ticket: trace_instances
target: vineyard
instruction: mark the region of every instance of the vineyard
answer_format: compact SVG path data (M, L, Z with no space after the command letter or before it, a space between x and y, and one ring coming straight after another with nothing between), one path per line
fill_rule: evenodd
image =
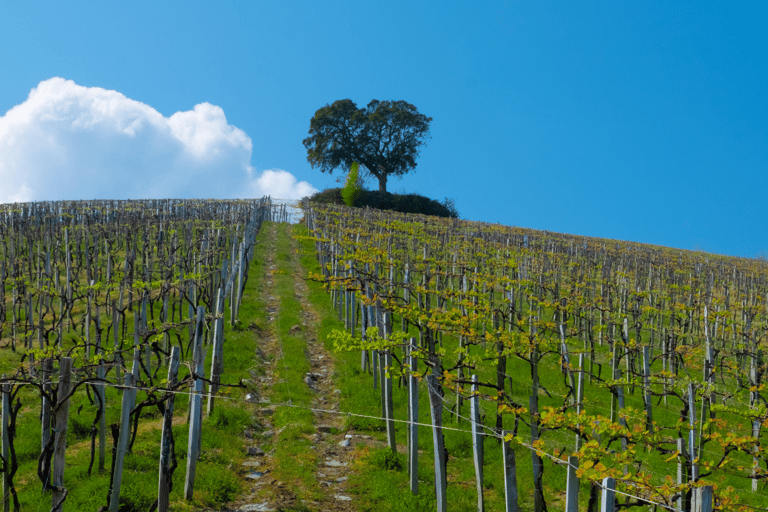
M765 488L768 466L765 429L768 425L764 378L768 323L768 264L762 261L471 222L320 205L305 210L304 222L317 254L320 269L309 277L325 285L344 327L331 335L337 349L358 354L360 371L371 374L374 387L381 391L381 415L391 450L398 451L396 437L406 430L409 473L418 475L419 424L432 433L437 510L446 510L445 486L456 485L446 478L446 436L461 435L471 440L479 510L484 510L488 484L482 472L493 456L504 461L505 510L612 510L616 507L661 510L763 510L768 504ZM419 398L427 389L429 413L419 412ZM411 491L418 493L419 477L411 476ZM407 399L406 406L393 404L393 395Z
M207 469L197 483L204 496L225 495L238 487L229 475L213 468L231 456L219 445L228 439L206 439L201 427L204 409L209 419L226 425L238 411L222 410L218 397L244 394L242 377L249 377L236 363L237 354L224 351L224 331L233 333L226 345L235 344L237 320L257 234L264 220L285 220L288 212L265 199L242 201L190 201L168 200L28 203L0 207L0 315L2 411L3 510L61 510L74 499L80 509L129 510L169 510L169 497L193 499L198 462ZM152 439L139 424L147 417L162 422L162 435ZM141 488L133 474L154 472L154 489ZM188 426L174 421L174 405L187 408ZM242 371L224 383L221 378L224 372ZM203 457L201 446L212 451Z
M258 438L265 450L254 450L265 489L298 479L307 482L276 510L305 510L302 499L319 510L568 510L762 510L768 506L764 348L768 342L768 265L761 261L463 221L323 205L305 205L303 224L292 229L297 239L287 243L288 226L260 234L261 245L280 245L280 251L259 261L256 237L265 221L289 222L290 212L267 199L242 201L182 200L50 202L0 206L0 412L4 510L183 510L220 508L242 493L243 428L253 436L274 425L274 433ZM324 454L356 460L345 488L357 500L350 505L321 490L330 470L316 458L322 435ZM307 271L314 307L324 320L316 334L308 321L310 302L298 295ZM261 289L269 303L243 301L244 292L261 279L275 283ZM339 352L332 371L329 354L313 345L314 361L302 340L314 338ZM344 417L333 426L315 424L318 417ZM286 265L301 252L304 267ZM260 320L241 320L261 307ZM254 366L253 355L263 351L262 364ZM270 327L279 332L266 348ZM356 447L347 440L371 439ZM317 395L319 378L327 395Z

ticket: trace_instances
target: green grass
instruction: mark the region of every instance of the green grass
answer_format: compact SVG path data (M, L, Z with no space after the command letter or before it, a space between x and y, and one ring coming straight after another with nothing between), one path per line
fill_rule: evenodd
M203 421L201 454L197 466L194 500L188 502L183 498L188 430L186 420L189 398L185 393L176 395L175 410L182 423L173 428L177 462L170 499L172 510L183 511L210 507L219 508L239 495L243 489L244 471L240 468L246 452L243 435L244 430L253 426L252 414L244 404L245 394L254 390L250 375L264 372L261 361L256 358L257 333L248 326L265 324L263 310L254 299L260 292L263 282L266 234L259 237L239 314L239 321L233 329L229 325L229 310L225 312L225 338L222 382L236 384L242 379L246 382L246 389L222 387L212 415ZM107 386L105 401L106 405L107 443L105 470L99 473L96 460L90 477L87 471L90 460L90 431L97 411L85 391L85 386L71 397L64 482L69 494L63 507L69 510L95 510L107 504L112 457L109 425L119 422L121 395L120 390ZM156 407L147 407L142 412L140 432L131 453L126 454L121 488L120 511L147 511L157 496L160 434L160 413ZM22 406L17 419L15 447L20 468L14 479L23 511L48 511L51 506L51 494L40 492L41 485L37 476L37 460L40 450L39 394L27 387L18 394ZM17 353L8 349L0 351L0 367L16 369L24 352L23 346L17 342ZM69 346L82 338L79 332L65 330L64 345ZM174 333L179 332L186 351L187 329L182 327L171 332L171 343L179 345ZM127 343L132 343L133 315L129 313L126 319L129 329ZM155 320L159 322L161 302L157 301L152 310ZM212 351L209 345L205 367L207 375L210 370ZM105 337L103 343L111 348L113 342L112 333ZM180 369L180 379L190 373L183 363ZM157 379L165 379L167 369L159 369ZM146 397L145 392L138 392L138 402ZM101 318L104 323L111 323L111 319ZM95 331L91 332L91 339L95 340Z
M370 453L363 451L358 458L357 471L350 481L356 494L355 502L361 511L431 511L435 509L433 452L432 434L428 428L420 427L419 432L419 495L413 496L409 489L409 477L404 470L394 471L381 466L381 452ZM341 392L340 410L367 416L381 417L381 391L372 387L372 375L361 371L360 351L336 352L337 363L336 383ZM449 482L447 492L451 511L476 511L477 504L470 438L467 433L444 430L445 444L449 454L448 468ZM486 440L486 449L486 511L503 510L503 472L500 447L492 440ZM334 350L329 337L332 331L343 329L344 325L338 319L338 313L331 308L330 297L321 283L308 282L310 301L320 314L319 339L324 340L329 351ZM352 416L347 419L347 427L385 441L385 426L382 420ZM319 272L313 242L302 238L307 235L306 228L298 226L293 229L302 244L301 262L306 272ZM403 420L407 418L407 401L406 388L393 384L394 418ZM530 474L531 461L530 452L521 448L517 451L519 484L523 488L526 476ZM420 385L420 422L429 423L429 404L425 386ZM404 424L396 423L396 440L399 445L406 445L406 433ZM444 414L444 426L469 430L469 423L453 423L448 415ZM565 473L563 469L562 485L552 485L550 494L565 491ZM547 471L552 474L560 468L547 467ZM399 318L393 318L393 325L400 325ZM468 415L468 402L462 414Z
M393 471L383 468L376 457L361 457L359 465L360 473L353 480L363 510L434 510L433 498L432 439L429 429L422 427L419 434L420 463L419 476L421 483L419 496L412 496L408 490L407 475L401 471ZM476 510L476 498L470 437L467 433L445 430L445 443L449 455L448 468L449 474L448 499L452 510ZM337 354L339 360L338 385L342 392L341 410L374 417L381 416L381 394L372 388L372 377L360 370L360 353L356 350ZM501 450L498 441L488 438L485 443L485 487L486 511L503 510L504 491ZM542 386L552 394L539 390L539 405L541 412L547 407L562 407L565 401L559 355L555 352L545 355L540 365L539 373ZM530 394L530 364L519 357L509 356L505 373L511 377L511 399L527 408ZM550 509L564 506L566 469L544 456L544 495ZM319 338L327 340L332 331L345 328L330 304L330 297L322 283L309 283L311 292L310 299L322 314ZM521 510L530 510L532 506L531 493L533 487L531 451L519 446L516 450L518 486ZM596 380L585 389L585 410L592 415L610 416L611 392ZM575 434L562 430L545 430L540 434L546 452L567 457L574 449ZM655 450L637 455L642 462L641 470L652 473L659 479L675 474L676 462L668 462L669 456ZM676 425L683 403L670 397L668 406L653 399L654 420L660 425ZM625 411L630 414L629 424L644 424L644 405L639 385L634 394L625 391ZM384 425L380 420L353 416L348 419L348 427L384 440ZM307 272L319 272L312 240L302 240L303 253L302 262ZM395 418L406 419L406 389L394 385ZM609 346L596 344L596 362L601 364L603 378L607 377L610 370ZM719 485L746 489L750 482L735 476L726 475L719 478ZM429 407L424 389L420 386L420 420L429 424ZM480 407L484 412L486 426L495 424L495 403L483 402ZM444 426L469 430L467 421L453 419L446 411L443 417ZM495 367L484 366L477 369L480 381L495 381ZM726 419L737 428L748 428L743 419L723 412L717 416ZM589 493L588 483L583 482L580 494L580 506L585 508ZM397 424L397 443L406 444L404 424ZM529 427L521 422L517 433L525 440L529 439ZM504 416L504 429L513 430L514 415ZM445 347L457 346L458 340L446 335L442 340ZM485 349L481 346L470 347L470 354L485 354ZM445 398L451 406L455 401L455 394L447 392ZM307 236L306 228L297 227L296 232L299 237ZM651 372L661 371L661 361L655 361ZM620 450L620 441L615 441L607 449ZM469 416L469 403L465 402L462 416ZM396 330L401 322L396 315L392 320ZM668 430L666 434L672 441L678 434ZM741 462L748 466L752 461L745 456ZM578 365L578 355L572 352L572 360ZM541 314L551 317L552 312L545 309ZM412 326L408 335L418 336ZM572 351L580 349L570 342ZM682 436L688 433L683 427Z
M319 491L316 474L318 460L308 435L316 433L313 413L305 408L310 406L314 394L304 382L304 375L312 370L306 349L305 330L301 304L296 295L295 288L296 258L289 232L291 228L286 224L275 224L277 235L274 241L274 262L277 270L268 277L273 280L272 296L276 298L278 304L274 312L273 324L277 341L278 355L270 367L276 383L268 390L271 403L287 403L297 407L277 406L272 417L273 428L278 434L263 448L274 449L273 459L274 464L272 476L280 481L289 483L298 500L312 500ZM263 229L270 229L272 225L268 223Z

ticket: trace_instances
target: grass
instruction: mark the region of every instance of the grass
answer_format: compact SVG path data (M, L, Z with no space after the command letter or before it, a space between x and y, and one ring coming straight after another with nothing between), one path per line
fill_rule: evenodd
M275 382L268 391L271 403L287 403L298 407L277 406L272 415L272 426L277 434L264 449L274 449L272 477L280 481L291 483L291 488L299 502L312 500L318 495L319 487L315 474L317 469L318 459L309 436L315 433L314 416L310 410L303 408L311 405L313 393L304 382L304 375L312 370L307 353L302 305L295 293L296 256L289 233L290 226L286 224L267 224L264 229L276 229L277 235L273 241L275 270L263 279L271 279L273 283L271 293L277 302L272 323L277 345L277 356L270 366Z
M245 448L242 431L255 426L253 416L242 400L246 392L260 393L252 378L273 371L276 384L270 388L270 401L308 407L314 395L303 382L303 375L310 370L303 327L302 306L295 289L296 276L318 271L313 242L298 238L298 252L290 237L307 235L302 226L275 225L277 238L269 238L270 223L264 225L257 243L238 324L232 329L226 321L224 360L225 382L245 381L246 389L223 388L214 413L204 421L202 453L198 466L194 501L183 500L187 439L186 412L189 400L183 393L176 397L177 425L174 429L178 464L171 498L173 511L220 507L241 493ZM419 435L419 494L411 495L402 460L386 449L356 448L355 474L350 479L357 510L426 511L435 509L431 430L422 426ZM309 510L303 502L312 501L320 493L316 476L318 460L309 437L315 433L314 415L306 409L282 406L275 409L272 419L276 435L263 448L273 450L273 478L293 484L298 501L293 510ZM107 450L106 471L87 474L90 455L90 431L96 408L83 390L72 397L65 480L69 492L66 509L95 510L106 504L111 453ZM159 411L147 407L142 414L142 426L132 453L127 455L121 497L121 511L147 510L156 496L159 449ZM22 404L15 443L20 469L15 478L23 510L50 510L50 494L41 494L36 468L40 446L39 395L26 388L19 395ZM474 472L468 423L444 414L444 425L464 431L444 430L449 474L448 497L451 510L476 511ZM335 383L341 391L340 410L376 418L381 415L381 393L372 387L371 374L361 371L359 351L336 353ZM485 491L486 511L504 510L503 470L500 445L493 439L486 439ZM309 300L319 314L318 339L327 341L331 332L343 328L322 284L309 281ZM561 406L562 377L557 354L550 354L541 362L541 384L553 394L540 393L541 408ZM279 356L267 366L256 356L259 337L270 328L268 287L278 303L274 319L275 336L279 344ZM562 508L566 471L545 458L545 497L550 509ZM508 360L512 399L527 406L530 391L528 363L512 356ZM516 451L521 510L531 510L530 493L532 487L531 452L519 446ZM591 414L609 415L611 394L596 382L587 386L586 410ZM350 415L346 427L384 442L385 430L382 420ZM546 431L541 435L548 454L572 449L574 436L568 432ZM671 399L668 406L654 402L654 417L659 425L675 425L683 404ZM662 476L673 474L675 462L666 462L666 457L654 452L644 455L642 468ZM118 422L121 395L118 389L106 388L107 424ZM406 388L394 385L395 419L406 419ZM17 368L23 351L0 350L0 367ZM643 422L643 403L639 392L626 397L627 410ZM420 388L420 421L429 423L429 405L423 384ZM596 347L598 363L602 364L604 377L609 368L608 345ZM725 475L718 484L746 489L750 482ZM495 403L482 402L486 425L495 423ZM735 415L721 412L718 416L732 422L734 430L750 427ZM268 244L274 244L276 273L266 267ZM397 443L402 447L406 442L404 424L396 424ZM479 368L480 380L492 380L494 368ZM514 428L514 415L505 416L504 429ZM65 336L65 346L80 338L73 332ZM587 486L582 483L581 508L586 506ZM459 342L447 335L442 341L447 348ZM529 428L521 422L519 434L525 438ZM456 398L450 391L445 397L451 406ZM471 348L473 354L483 353L481 346ZM749 467L752 460L745 456L741 462ZM465 402L463 415L467 417L469 405ZM662 364L657 361L653 368L656 373ZM210 369L210 349L205 370ZM132 330L133 316L126 317ZM153 313L159 318L158 303ZM182 366L182 377L189 372ZM392 324L400 326L399 317Z
M176 424L173 429L177 462L170 499L172 510L182 511L221 506L237 497L243 488L244 474L241 464L245 457L243 431L253 425L252 413L243 405L245 394L254 390L250 374L264 371L256 357L257 334L247 326L264 323L262 311L252 298L258 295L262 282L265 236L261 236L250 270L251 277L246 284L238 322L233 329L225 320L225 343L222 382L237 384L242 378L246 383L246 389L221 387L213 414L203 421L201 453L197 466L194 498L190 502L183 499L188 429L186 419L189 400L186 394L175 395ZM111 449L112 443L108 431L105 470L100 472L95 461L92 473L88 475L91 427L96 415L92 391L88 394L83 386L71 397L64 481L68 494L64 507L70 510L95 510L107 504L110 479L109 472L112 460ZM126 455L121 490L120 511L147 511L157 497L160 432L160 413L156 407L147 407L142 411L139 431L132 451ZM51 494L40 492L41 485L37 476L37 460L40 450L39 394L28 388L18 394L22 406L17 421L15 444L19 468L15 481L22 510L51 510ZM119 423L121 392L110 386L106 386L106 424ZM16 369L24 352L23 344L17 344L17 353L8 349L0 351L0 367ZM180 327L170 333L172 343L178 344L177 333L186 348L187 327ZM81 340L81 332L65 330L64 347ZM161 303L155 302L152 313L159 320ZM205 369L209 373L212 352L209 346ZM133 324L133 315L129 313L125 320L131 332ZM189 374L187 367L181 364L180 379ZM105 337L105 345L112 346L112 333ZM161 379L165 378L166 370L161 368L156 375ZM140 390L138 400L143 400L146 395ZM81 311L73 311L73 317L77 318ZM95 340L95 331L91 332L91 339ZM112 320L102 318L102 322L108 323Z
M400 510L403 505L409 510L430 510L435 506L429 500L434 477L431 469L432 441L429 429L421 428L419 440L420 458L419 478L422 482L419 495L414 497L408 492L407 475L381 466L378 456L361 456L358 465L359 474L354 481L363 510ZM445 431L449 475L448 498L452 510L476 510L476 501L471 447L468 434L461 432ZM359 350L339 354L339 386L342 391L341 410L374 417L381 416L380 393L372 388L372 377L361 370ZM539 371L542 387L539 392L540 412L547 407L560 408L565 402L563 379L558 352L544 355ZM495 439L487 439L485 468L486 510L503 510L504 495L500 445ZM511 356L506 359L512 400L527 408L530 394L530 365L522 358ZM566 469L544 457L544 495L550 509L564 506ZM311 300L322 315L320 338L325 339L335 330L343 330L344 326L331 306L328 294L321 283L310 283ZM532 506L530 495L533 487L531 451L519 446L516 450L518 486L521 510L530 510ZM670 462L669 455L654 450L636 455L643 465L627 468L633 472L640 470L651 473L659 482L669 475L675 477L676 461ZM611 392L596 380L586 385L584 408L591 415L610 416ZM565 430L544 430L541 435L544 451L565 458L574 450L575 435ZM653 402L653 418L659 426L677 425L683 408L682 401L670 398L668 406L655 398ZM625 390L625 410L630 426L646 423L641 391L632 392ZM383 422L370 418L350 417L348 426L383 440ZM304 253L302 262L307 272L319 273L313 240L302 239ZM749 481L724 472L717 477L718 486L748 490ZM610 346L596 344L596 362L601 366L604 379L610 370ZM405 387L394 389L395 419L407 418ZM749 430L749 426L741 417L721 411L717 417L726 420L736 430ZM484 402L480 405L484 412L486 425L495 424L495 403ZM477 368L480 381L495 381L495 368L487 366ZM466 421L453 419L446 413L443 420L446 426L467 430L469 426ZM422 388L420 392L421 421L428 423L429 406ZM672 441L678 436L687 437L687 427L679 426L680 433L667 429L664 434ZM589 493L587 483L582 483L579 506L585 509ZM503 421L504 430L514 429L514 415L507 414ZM441 339L444 347L455 347L459 341L447 335ZM400 423L397 428L397 443L405 444L404 427ZM521 422L517 433L527 441L528 426ZM470 355L485 355L484 346L470 347ZM747 467L752 463L748 456L738 456L735 460ZM661 360L656 360L652 366L652 375L661 371ZM760 496L744 494L750 503L762 502ZM447 392L445 398L450 407L455 401L455 394ZM606 448L617 451L621 449L618 439ZM308 234L304 227L296 227L297 236L303 237ZM543 318L551 318L553 312L545 308L540 312ZM713 446L706 445L710 457L719 455ZM581 350L577 340L570 340L572 350ZM397 328L401 323L396 315L392 323ZM609 460L603 460L606 465L617 465ZM462 415L468 416L468 402ZM418 336L412 327L409 335ZM578 361L578 356L571 355L573 361ZM647 339L649 331L641 333Z
M383 453L364 449L357 456L356 474L350 480L356 495L355 502L359 511L431 511L435 509L432 431L421 426L419 434L419 494L414 496L409 489L409 477L405 471L393 469L391 464L382 464ZM337 362L336 385L341 391L340 411L354 412L362 416L381 417L381 394L379 389L372 389L372 375L362 371L359 351L336 353ZM445 444L449 454L448 467L448 500L452 511L475 511L477 507L470 438L467 433L444 430ZM503 510L503 486L499 483L503 477L500 448L491 439L486 444L486 511ZM344 328L343 322L339 321L337 312L331 308L329 296L322 283L309 282L309 299L320 315L318 338L325 341L327 350L334 350L329 338L332 331ZM383 442L385 438L385 425L381 420L351 415L346 426L360 433L365 433ZM305 272L319 272L313 242L304 238L308 232L301 226L295 226L294 233L302 244L301 262ZM407 419L407 403L406 388L393 385L394 418ZM518 471L521 489L526 483L523 476L530 473L530 456L528 451L521 448L518 452ZM429 423L429 401L423 384L420 388L420 422ZM406 433L403 423L396 423L396 439L399 446L406 445ZM456 425L445 414L444 425L468 430L468 423ZM562 485L553 488L552 493L564 492L565 480L563 471ZM395 318L392 325L399 325L399 319Z

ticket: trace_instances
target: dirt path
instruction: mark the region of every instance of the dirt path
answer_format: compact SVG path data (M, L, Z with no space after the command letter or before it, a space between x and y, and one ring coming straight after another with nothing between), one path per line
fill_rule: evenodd
M264 360L266 374L256 378L262 391L258 406L253 406L257 427L245 433L250 450L248 459L244 464L248 472L249 482L244 495L238 501L230 503L226 511L277 511L302 510L344 512L356 510L353 497L348 491L348 481L354 458L354 446L359 442L365 442L365 436L358 436L345 430L344 416L321 411L338 411L340 394L334 383L334 358L325 348L317 336L318 315L308 300L308 287L302 279L294 278L295 297L302 306L302 324L290 328L293 334L302 332L306 341L306 353L311 365L311 371L305 375L304 381L315 393L310 407L315 410L315 433L308 435L318 459L315 475L316 482L281 482L272 477L274 461L273 439L276 435L271 418L275 408L271 406L270 388L280 377L279 358L281 349L273 320L278 312L279 301L275 294L272 273L278 269L275 259L275 248L272 242L266 260L267 276L262 299L267 306L270 321L266 330L258 331L260 356ZM291 275L301 275L296 241L291 238ZM271 224L269 238L274 241L277 236L277 225ZM313 498L299 500L296 495L309 495ZM305 492L309 486L313 490L309 493Z

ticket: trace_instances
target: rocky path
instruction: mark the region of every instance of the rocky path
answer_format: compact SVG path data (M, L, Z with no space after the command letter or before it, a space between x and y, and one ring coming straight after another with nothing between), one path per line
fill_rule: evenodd
M308 300L307 284L301 279L294 276L294 293L302 308L302 323L291 328L293 334L302 333L306 343L306 353L311 365L311 371L304 376L304 383L315 394L311 404L315 420L315 433L307 435L312 443L312 449L319 457L314 475L315 481L283 482L272 477L272 468L275 462L274 437L280 433L275 431L271 417L279 405L270 403L270 386L282 377L279 361L281 347L273 320L279 312L279 301L274 291L273 273L279 269L275 257L274 241L278 234L277 225L271 224L266 280L262 298L269 314L269 324L266 330L255 332L259 339L259 357L264 360L265 374L256 378L262 393L253 406L255 428L246 431L249 456L245 463L249 482L245 494L237 501L230 504L225 511L277 511L302 510L343 512L356 510L353 497L348 488L350 474L352 470L356 444L369 444L369 438L345 431L345 416L324 411L338 411L340 394L334 383L334 359L317 336L318 315ZM298 244L291 238L293 258L287 263L290 276L302 275L297 252Z

